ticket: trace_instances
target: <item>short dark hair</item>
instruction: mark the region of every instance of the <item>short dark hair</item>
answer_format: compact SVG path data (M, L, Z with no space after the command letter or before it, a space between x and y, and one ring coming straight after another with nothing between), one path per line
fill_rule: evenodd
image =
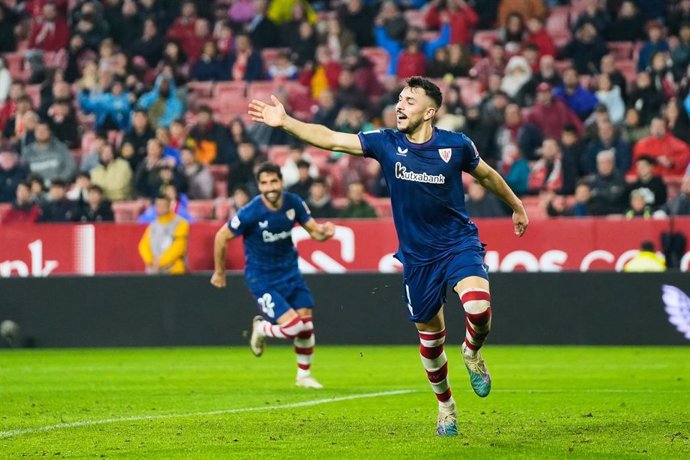
M435 84L431 81L422 77L414 76L407 79L405 83L407 87L412 88L420 88L424 90L427 96L431 98L436 106L436 108L440 108L442 104L442 94L440 88Z
M642 241L642 242L640 247L641 251L651 252L655 252L655 246L653 242L648 240Z
M296 162L297 169L298 168L307 168L307 169L311 167L311 165L309 161L302 159L301 159Z
M656 158L651 155L647 154L643 154L636 159L636 163L642 161L649 163L651 165L656 165L657 163Z
M100 186L96 185L90 185L87 189L88 192L95 191L102 195L104 194L104 190Z
M67 182L61 179L53 179L51 182L50 187L59 187L66 188L67 186Z
M281 181L283 178L282 173L280 167L274 163L268 162L263 162L259 167L256 172L256 176L257 182L262 174L267 173L276 174Z

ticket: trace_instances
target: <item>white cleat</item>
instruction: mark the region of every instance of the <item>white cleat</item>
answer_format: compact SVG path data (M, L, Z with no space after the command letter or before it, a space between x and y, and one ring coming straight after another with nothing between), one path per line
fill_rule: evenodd
M256 357L260 357L264 351L265 341L265 336L259 332L258 328L262 321L264 320L262 316L258 315L253 318L252 323L252 331L249 343L250 348L252 352Z
M449 407L439 407L437 422L436 435L442 437L458 436L457 421L457 414L456 407L454 404Z
M298 378L296 380L296 387L306 388L319 389L323 389L323 385L318 382L314 377L310 376Z

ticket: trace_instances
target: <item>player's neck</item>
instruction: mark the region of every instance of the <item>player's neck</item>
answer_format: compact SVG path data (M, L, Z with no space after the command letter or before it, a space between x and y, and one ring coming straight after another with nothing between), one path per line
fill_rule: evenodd
M433 127L431 123L425 123L420 125L418 129L411 133L406 133L405 135L408 141L417 144L422 144L429 141L433 134Z

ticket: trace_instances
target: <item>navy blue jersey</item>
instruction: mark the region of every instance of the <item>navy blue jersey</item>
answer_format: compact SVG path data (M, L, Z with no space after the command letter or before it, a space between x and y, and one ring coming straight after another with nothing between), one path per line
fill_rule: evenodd
M400 131L387 129L358 133L364 156L376 159L380 163L390 191L393 215L400 245L397 257L402 263L411 266L428 264L470 247L481 247L476 226L470 219L466 211L461 173L474 171L481 159L473 143L466 135L434 128L431 139L423 144L412 143Z
M272 210L266 207L260 196L255 197L234 216L228 223L228 227L235 236L244 236L245 268L245 276L253 282L274 281L291 275L298 270L297 252L290 236L295 223L303 224L310 220L311 216L308 206L299 196L292 193L283 192L282 198L283 202L281 208L277 210Z

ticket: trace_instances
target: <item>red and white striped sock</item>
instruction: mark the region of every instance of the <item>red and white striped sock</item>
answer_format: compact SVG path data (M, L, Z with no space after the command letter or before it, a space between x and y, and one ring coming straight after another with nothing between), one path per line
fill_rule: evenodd
M466 312L466 332L465 343L468 352L475 353L482 347L491 329L491 308L490 303L491 297L488 291L480 289L469 289L462 292L460 296L463 306Z
M419 331L420 345L420 353L423 365L426 371L428 379L438 400L441 405L448 406L454 404L448 378L447 358L444 349L446 333L445 329L437 332L425 332Z
M269 322L264 320L259 326L259 330L264 336L285 339L289 339L294 337L304 330L305 326L300 316L295 317L282 325L274 325Z
M294 339L294 347L297 358L297 363L298 367L297 376L299 378L305 377L311 374L310 369L314 350L315 342L314 330L312 318L309 314L301 317L304 324L304 328Z

